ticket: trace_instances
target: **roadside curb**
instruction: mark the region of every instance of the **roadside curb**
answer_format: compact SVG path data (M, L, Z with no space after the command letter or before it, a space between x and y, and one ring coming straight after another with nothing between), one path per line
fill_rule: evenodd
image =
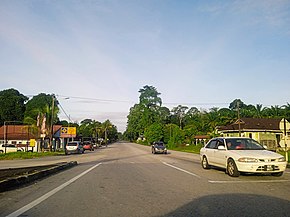
M0 181L0 192L2 192L10 190L21 186L42 178L53 174L58 172L72 167L77 165L77 161L70 161L72 162L58 163L60 164L47 165L48 167L49 168L37 170L37 166L36 168L36 172L31 173L31 174L15 176L16 177L8 177L7 179Z

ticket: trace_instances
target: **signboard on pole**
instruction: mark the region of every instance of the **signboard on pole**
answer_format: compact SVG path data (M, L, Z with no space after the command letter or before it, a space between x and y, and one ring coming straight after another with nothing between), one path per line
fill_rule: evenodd
M30 139L30 147L35 147L36 141L35 139Z
M62 126L61 131L60 137L63 138L71 138L76 137L76 127L63 127Z

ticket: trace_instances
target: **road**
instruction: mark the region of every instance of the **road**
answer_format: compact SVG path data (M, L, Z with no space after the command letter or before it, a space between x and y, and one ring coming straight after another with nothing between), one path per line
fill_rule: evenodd
M149 147L143 146L131 143L116 143L93 152L87 152L82 155L75 155L65 156L58 160L66 161L73 160L78 161L79 165L70 169L46 178L26 187L6 192L0 194L0 216L53 216L90 216L111 217L120 216L124 217L165 216L290 216L290 173L288 169L282 177L243 175L237 178L230 177L221 170L214 169L206 170L201 169L198 155L171 151L168 155L152 155Z

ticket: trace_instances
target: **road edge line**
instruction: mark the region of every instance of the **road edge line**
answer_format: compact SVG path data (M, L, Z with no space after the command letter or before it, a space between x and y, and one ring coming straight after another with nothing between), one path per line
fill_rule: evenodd
M72 183L83 176L89 172L102 164L103 163L99 163L97 164L85 171L73 178L47 193L35 200L21 208L6 216L7 217L16 217L22 214L39 204L53 195L64 188Z

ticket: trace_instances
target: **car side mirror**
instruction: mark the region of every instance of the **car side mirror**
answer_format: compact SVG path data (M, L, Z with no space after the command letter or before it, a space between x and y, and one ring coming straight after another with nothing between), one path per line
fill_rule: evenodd
M219 145L218 148L218 150L226 150L225 146L223 145Z

